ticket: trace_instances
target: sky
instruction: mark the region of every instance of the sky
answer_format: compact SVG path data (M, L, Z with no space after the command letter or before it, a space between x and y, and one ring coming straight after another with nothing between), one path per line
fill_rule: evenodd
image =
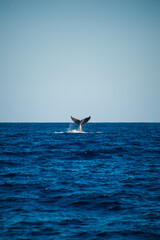
M32 0L0 0L0 118L0 122L71 122L70 115L80 119L85 117L92 116L92 122L160 122L160 0L154 0Z

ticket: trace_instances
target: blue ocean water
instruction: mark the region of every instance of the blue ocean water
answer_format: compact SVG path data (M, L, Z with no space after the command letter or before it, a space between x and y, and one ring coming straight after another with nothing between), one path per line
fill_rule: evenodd
M83 127L84 133L78 133L73 130L77 127L68 123L0 123L0 234L0 239L7 240L33 240L86 239L131 240L155 240L160 239L160 123L88 123Z

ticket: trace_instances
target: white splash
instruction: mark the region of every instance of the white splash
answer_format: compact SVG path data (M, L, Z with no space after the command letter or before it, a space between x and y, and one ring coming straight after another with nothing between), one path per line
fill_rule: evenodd
M71 133L85 133L87 132L81 131L78 129L72 129L74 130L69 130L66 132Z
M73 124L71 122L67 130L67 132L70 132L72 129Z
M56 134L62 134L67 132L59 131L61 132L53 132Z
M72 129L73 125L73 123L70 123L70 124L67 130L67 133L86 133L84 131L80 131L78 127L78 129Z

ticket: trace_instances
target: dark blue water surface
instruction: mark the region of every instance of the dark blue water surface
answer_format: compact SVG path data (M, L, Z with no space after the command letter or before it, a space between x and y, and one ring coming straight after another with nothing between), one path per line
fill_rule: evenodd
M160 239L160 123L87 123L83 129L86 133L75 133L70 130L77 127L68 123L1 123L0 128L0 239L7 240L16 240L28 239L32 240L65 239L69 240L88 239L131 240L155 240Z

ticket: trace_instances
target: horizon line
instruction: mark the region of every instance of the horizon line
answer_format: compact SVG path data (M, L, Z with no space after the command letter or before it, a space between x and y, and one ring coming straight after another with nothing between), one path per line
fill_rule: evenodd
M75 124L73 122L63 121L54 121L56 122L52 121L0 121L0 123L71 123ZM95 121L93 122L88 122L91 123L160 123L160 121Z

